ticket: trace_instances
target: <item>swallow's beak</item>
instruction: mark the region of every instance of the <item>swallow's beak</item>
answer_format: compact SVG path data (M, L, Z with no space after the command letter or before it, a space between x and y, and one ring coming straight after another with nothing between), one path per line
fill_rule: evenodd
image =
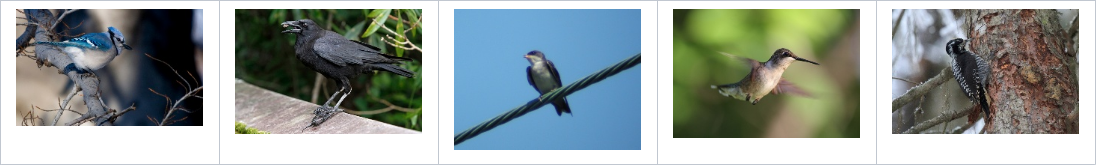
M817 65L819 65L819 63L808 60L803 58L795 57L795 60L800 61L811 63Z
M530 59L531 57L531 55L527 55L529 54L525 55L524 56L525 59Z
M292 26L292 29L285 30L280 33L299 33L301 32L300 22L298 21L287 21L280 24L284 27L283 28Z

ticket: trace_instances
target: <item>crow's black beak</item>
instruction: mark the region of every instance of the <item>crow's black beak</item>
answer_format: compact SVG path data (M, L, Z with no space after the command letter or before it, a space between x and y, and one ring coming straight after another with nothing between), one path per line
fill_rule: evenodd
M301 33L300 24L299 26L300 22L298 21L287 21L280 24L284 27L288 27L292 26L292 29L285 30L280 33Z
M796 57L794 58L798 61L802 61L810 63L817 65L819 65L819 63L808 60L803 58Z

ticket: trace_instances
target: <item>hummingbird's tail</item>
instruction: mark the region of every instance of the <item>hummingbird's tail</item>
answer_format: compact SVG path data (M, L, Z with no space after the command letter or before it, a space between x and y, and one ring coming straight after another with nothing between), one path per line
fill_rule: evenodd
M715 85L711 85L711 88L716 89L722 95L727 97L731 97L731 96L741 92L739 86L741 85L738 83L730 83L732 84Z

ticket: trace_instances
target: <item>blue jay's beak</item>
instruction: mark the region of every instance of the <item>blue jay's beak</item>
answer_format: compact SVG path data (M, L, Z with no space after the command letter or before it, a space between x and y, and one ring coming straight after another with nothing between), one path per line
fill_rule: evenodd
M124 43L122 43L123 48L127 50L132 50L132 48L128 45Z
M301 33L300 21L287 21L280 24L284 27L288 27L292 26L292 29L282 31L281 33Z

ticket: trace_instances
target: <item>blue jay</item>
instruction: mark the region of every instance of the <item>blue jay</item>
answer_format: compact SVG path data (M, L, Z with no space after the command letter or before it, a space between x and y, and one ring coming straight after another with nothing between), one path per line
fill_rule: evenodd
M126 45L123 34L114 27L109 27L108 31L100 33L92 33L83 35L79 37L70 39L60 42L35 42L39 45L52 45L58 47L71 58L75 67L84 71L92 71L100 69L109 63L113 58L121 53L121 48L131 50L130 46Z

